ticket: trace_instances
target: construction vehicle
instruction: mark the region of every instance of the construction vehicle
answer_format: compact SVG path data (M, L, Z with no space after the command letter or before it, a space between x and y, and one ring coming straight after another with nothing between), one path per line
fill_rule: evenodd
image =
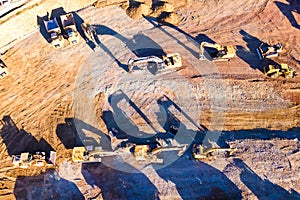
M0 78L3 78L8 75L8 72L7 67L3 61L1 59L0 61Z
M218 44L215 44L206 42L202 42L200 45L200 49L199 58L201 60L220 61L224 61L225 60L229 61L231 59L235 56L236 50L232 47L234 46L222 46Z
M145 144L143 145L134 145L133 150L133 154L136 160L139 161L150 163L164 164L163 163L163 159L157 157L160 153L164 152L173 151L178 151L178 156L181 156L184 152L186 149L187 145L165 145L167 144L161 145L162 144L156 145Z
M61 34L61 30L56 19L56 18L53 19L48 21L44 21L44 24L48 33L50 34L51 44L56 48L60 48L62 47L64 43L63 36Z
M79 33L77 31L74 18L72 13L68 13L68 14L60 16L62 24L63 30L66 32L68 41L71 43L69 44L77 44L79 41Z
M223 148L217 147L205 148L203 145L199 144L194 144L192 149L193 157L198 160L207 159L212 160L216 159L216 154L221 152L225 153L225 155L226 157L233 156L237 149L229 148Z
M280 64L276 63L272 63L264 67L264 74L269 77L273 78L277 78L277 77L281 76L285 78L292 78L296 76L296 74L295 70L288 65L284 63Z
M105 151L100 147L89 146L85 147L86 146L83 146L79 147L74 147L72 153L72 158L73 162L83 163L100 162L101 162L103 157L117 155L117 153L115 152L109 151Z
M48 165L55 165L56 157L56 152L54 151L50 151L50 155L49 158L46 158L46 156L45 152L37 152L34 154L32 154L28 152L21 153L21 155L13 155L12 158L12 164L16 167L23 168L25 169L33 166L38 167L42 167Z
M281 43L278 43L274 45L268 44L270 43L264 43L264 42L256 49L260 60L263 60L263 58L267 58L278 57L279 53L283 51L282 50L283 48Z
M163 55L162 58L155 56L142 57L135 59L130 58L128 62L128 67L129 71L132 71L135 66L141 69L143 69L149 67L149 66L154 67L158 70L177 68L178 68L182 66L182 62L181 55L179 53L175 53L171 54Z
M96 33L95 27L92 25L88 23L83 23L82 22L81 27L88 39L96 43L95 37Z

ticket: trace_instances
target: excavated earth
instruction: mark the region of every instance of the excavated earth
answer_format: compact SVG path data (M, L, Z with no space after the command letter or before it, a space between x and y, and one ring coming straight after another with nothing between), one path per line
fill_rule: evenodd
M44 0L32 1L1 18L1 58L8 67L9 75L0 80L1 101L0 158L0 199L300 199L300 104L300 77L271 79L264 76L262 70L266 62L258 59L255 48L263 41L282 42L284 50L275 61L287 63L300 73L300 4L295 0L213 0L195 0L181 1L171 0L166 3L155 1L136 2L118 1L77 1L67 2ZM112 168L103 163L85 164L72 163L72 147L92 141L99 146L113 126L128 134L151 134L168 131L163 123L169 115L180 121L180 127L197 141L222 146L228 145L238 150L233 157L199 161L192 159L191 149L167 165L158 169L151 165L139 168L133 165L141 173L131 173L119 162ZM85 42L82 34L78 45L66 44L62 49L54 49L47 41L42 27L38 26L41 17L49 14L53 17L62 10L66 12L77 11L75 17L77 24L86 21L97 26L98 46L90 42ZM184 66L155 75L149 70L142 70L131 73L126 72L126 65L129 58L148 54L161 49L168 53L181 53ZM14 168L11 163L11 156L24 152L45 151L57 151L56 165L51 167L36 167L28 169ZM199 44L204 41L227 45L233 45L237 51L235 58L228 62L198 61ZM169 100L159 106L161 99Z

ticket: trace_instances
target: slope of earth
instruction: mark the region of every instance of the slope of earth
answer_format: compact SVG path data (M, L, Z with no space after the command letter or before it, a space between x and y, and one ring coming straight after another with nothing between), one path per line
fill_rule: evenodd
M9 49L2 57L8 67L10 75L0 80L1 102L0 110L2 122L0 150L1 154L0 189L2 199L30 199L41 194L40 198L57 198L132 199L139 198L142 193L150 199L183 199L212 198L239 199L242 195L245 199L268 198L274 197L268 191L288 199L299 198L299 127L299 105L290 101L299 102L299 77L289 80L271 80L264 77L261 71L262 63L258 60L255 49L261 40L278 40L284 44L284 51L277 61L286 62L299 71L299 29L296 22L300 23L298 6L283 0L277 1L196 1L192 4L177 11L181 19L181 24L178 28L162 26L155 27L156 23L148 19L131 20L124 11L117 7L94 8L89 7L78 12L78 16L84 20L99 26L100 47L93 50L82 38L79 44L54 50L37 30ZM199 42L206 40L213 40L218 43L236 45L238 56L229 62L203 65L202 69L193 69L188 66L179 70L178 74L186 79L193 87L201 104L199 113L200 117L199 123L211 131L223 131L220 142L229 142L241 152L234 159L226 158L215 161L200 162L189 159L190 152L167 167L156 171L150 167L143 169L141 174L135 175L114 170L103 165L74 164L70 162L72 148L78 143L75 128L73 124L73 93L78 72L86 72L86 79L95 77L102 70L84 71L87 59L95 56L108 58L100 66L112 74L101 74L108 82L127 73L115 61L120 60L121 64L126 64L129 54L122 53L120 49L131 49L130 43L136 43L141 32L154 41L159 44L160 38L153 35L163 35L176 42L190 52L182 57L193 59L193 55L198 53ZM57 150L57 166L55 171L38 168L23 170L11 167L10 159L12 155L26 151L47 150ZM34 12L34 18L24 13L23 20L12 19L0 25L2 30L20 29L27 19L29 24L36 24L36 13L43 15L46 10L64 6L67 11L78 9L82 6L71 8L61 3L55 4L51 1L44 1L38 6L25 12ZM107 133L107 129L102 119L98 118L98 128ZM92 87L91 100L100 91ZM25 30L20 30L24 35L31 31L28 25ZM114 61L110 69L104 63ZM134 123L141 124L141 119L135 119ZM167 46L173 44L166 41L162 45ZM86 101L82 101L82 107L85 108ZM143 112L149 113L146 105Z

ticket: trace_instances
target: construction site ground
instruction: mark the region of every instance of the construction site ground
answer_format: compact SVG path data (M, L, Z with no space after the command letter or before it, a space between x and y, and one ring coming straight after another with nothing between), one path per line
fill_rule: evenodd
M102 7L93 7L89 1L74 1L70 2L43 0L38 2L29 1L23 9L15 11L1 18L1 58L8 67L9 75L0 80L1 101L0 110L2 122L0 132L0 199L300 199L300 76L290 79L271 79L264 76L262 69L266 63L259 60L255 50L262 41L282 42L284 50L275 61L287 63L300 73L300 4L295 0L281 0L169 1L174 8L179 3L184 5L176 10L180 22L178 26L159 26L153 17L129 18L128 13L114 1L114 5ZM115 169L101 163L85 164L73 163L71 158L72 148L82 142L76 121L82 129L83 134L87 130L95 130L105 134L113 127L112 120L118 118L117 113L130 113L131 122L124 125L122 121L115 121L126 130L131 128L139 132L155 134L153 130L164 131L159 119L159 107L155 106L162 94L166 95L180 108L181 114L177 116L185 130L193 130L204 142L217 135L219 144L227 144L238 150L234 157L200 161L194 160L190 148L179 158L167 166L157 169L150 165L139 169L140 173L131 173ZM38 25L40 18L48 14L77 11L75 17L76 23L87 22L95 25L98 38L98 46L86 42L81 37L79 44L71 45L66 43L62 49L54 49L46 39L45 35ZM154 75L147 70L128 73L125 68L129 57L137 57L136 51L143 49L149 54L154 49L162 49L168 53L181 53L183 60L183 67L171 72ZM48 151L54 150L58 153L55 167L35 167L28 169L14 168L11 163L11 156L22 152L40 150ZM228 62L198 61L199 45L202 41L214 42L225 45L233 45L237 50L235 58ZM127 98L127 103L122 101L114 106L108 102L118 102L119 98ZM88 135L99 144L99 135L95 134ZM168 86L163 91L156 88L164 84ZM200 133L195 128L195 124L201 128ZM153 121L153 127L149 126L148 120ZM123 90L124 96L116 95ZM175 106L171 112L176 113ZM112 100L107 100L107 94Z

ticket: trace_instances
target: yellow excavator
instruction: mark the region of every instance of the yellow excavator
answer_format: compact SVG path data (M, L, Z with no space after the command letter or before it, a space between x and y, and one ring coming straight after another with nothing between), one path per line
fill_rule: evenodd
M283 49L282 44L280 43L278 43L274 45L272 45L268 43L263 42L260 46L256 49L260 60L264 59L262 58L267 58L278 57L279 53L281 53Z
M281 76L285 78L292 78L296 76L296 71L287 64L283 63L282 64L274 63L275 64L270 64L264 67L264 74L269 77L273 78L277 78L277 77Z
M228 61L234 57L235 57L236 51L233 47L234 46L222 46L218 44L215 44L206 42L202 42L200 45L200 49L199 58L201 60L220 61Z
M82 146L78 147L74 147L72 153L72 158L73 162L83 163L100 162L101 162L103 157L117 155L117 153L109 151L105 151L100 147L86 146L88 147Z
M166 146L158 146L154 148L150 148L152 147L148 144L144 144L146 145L135 145L133 148L133 154L136 160L138 161L142 161L146 162L151 163L163 164L163 159L157 157L161 152L172 151L178 151L178 156L181 156L184 152L186 149L187 145Z
M217 159L216 158L214 154L222 152L224 152L226 157L233 156L237 149L233 148L221 148L217 147L205 148L203 145L199 144L194 144L193 148L192 149L193 157L198 160L208 159L211 160Z

